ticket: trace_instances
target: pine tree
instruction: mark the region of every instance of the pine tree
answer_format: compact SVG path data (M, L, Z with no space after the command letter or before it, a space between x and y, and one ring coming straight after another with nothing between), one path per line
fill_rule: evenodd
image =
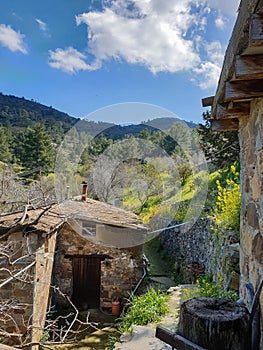
M239 155L240 149L239 145L238 134L236 131L218 132L213 132L211 129L211 116L209 112L203 113L204 125L200 124L197 130L202 148L208 161L220 168L228 168L234 163L239 161Z
M0 126L0 161L6 163L10 162L12 156L10 151L9 144L8 136L6 130L6 128Z
M54 162L54 151L51 139L45 128L44 124L38 123L31 128L28 128L23 138L21 134L19 142L20 142L19 153L17 152L18 158L23 166L27 169L31 170L35 168L40 167L45 174L53 170Z

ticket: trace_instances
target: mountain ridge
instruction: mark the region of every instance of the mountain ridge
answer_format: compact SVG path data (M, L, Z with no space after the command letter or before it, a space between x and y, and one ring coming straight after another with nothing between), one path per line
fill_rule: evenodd
M178 118L164 117L146 121L136 124L122 126L114 123L102 122L104 121L97 122L73 117L50 106L44 105L34 100L30 100L12 95L6 95L0 92L0 125L11 129L15 132L21 130L31 127L36 123L43 123L52 137L55 138L55 134L57 133L61 136L74 126L76 126L78 130L82 130L87 132L94 136L102 133L109 138L118 139L123 137L128 134L133 134L136 138L140 132L146 128L147 128L151 134L155 129L165 130L169 129L175 122L181 120ZM197 125L192 122L183 121L190 127L196 127Z

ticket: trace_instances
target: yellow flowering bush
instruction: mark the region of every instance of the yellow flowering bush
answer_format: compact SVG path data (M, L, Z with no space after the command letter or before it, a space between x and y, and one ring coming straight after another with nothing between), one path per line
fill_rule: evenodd
M229 290L225 290L224 285L223 277L218 273L217 276L217 282L213 281L212 276L211 274L205 274L200 276L196 281L196 286L192 290L188 288L183 289L184 294L183 295L184 300L186 300L197 297L213 297L224 298L233 300L237 300L238 298L238 294L233 291Z
M239 231L240 219L240 215L241 197L239 181L239 174L234 165L232 165L230 171L231 169L231 178L226 179L226 186L222 187L219 180L216 181L217 187L217 198L214 216L217 225L221 226L222 225L229 230Z

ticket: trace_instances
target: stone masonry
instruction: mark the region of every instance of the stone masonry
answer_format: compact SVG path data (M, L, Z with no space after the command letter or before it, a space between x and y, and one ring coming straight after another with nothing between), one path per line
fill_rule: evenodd
M130 293L142 276L144 263L143 264L142 246L130 248L120 249L109 247L93 243L82 237L72 229L69 225L65 225L58 235L57 250L53 273L54 279L54 284L60 287L61 292L69 296L72 296L72 263L71 258L75 255L81 255L85 256L95 254L108 256L101 263L101 307L110 307L112 298L115 295L121 298L128 297ZM63 307L63 299L56 296L56 304Z
M263 99L254 99L251 103L251 110L249 118L240 118L239 131L241 150L241 182L242 198L241 221L241 231L240 235L241 243L241 259L240 263L241 269L241 290L244 295L245 293L244 283L250 281L255 288L263 277ZM261 293L261 304L263 307L263 296Z
M239 243L230 244L230 241L226 241L224 246L221 247L219 255L217 255L217 244L213 230L212 231L213 223L212 218L206 217L204 218L200 217L192 227L182 226L161 232L160 239L162 244L171 256L174 258L177 272L180 272L185 283L195 283L197 277L204 272L211 273L215 277L219 271L225 282L225 285L230 287L238 291L239 287ZM229 268L225 269L223 267L223 262L227 259L229 262Z

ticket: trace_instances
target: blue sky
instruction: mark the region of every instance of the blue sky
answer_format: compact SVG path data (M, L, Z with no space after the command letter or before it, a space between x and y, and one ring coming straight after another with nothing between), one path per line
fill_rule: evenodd
M32 99L65 112L74 117L84 117L97 110L113 104L129 102L137 102L156 105L168 110L186 120L201 122L203 110L200 99L214 94L224 54L237 14L239 0L75 0L25 0L0 1L0 89L1 93ZM152 116L137 114L133 119L111 115L110 120L117 123L139 122ZM91 117L100 119L100 114L96 113Z

